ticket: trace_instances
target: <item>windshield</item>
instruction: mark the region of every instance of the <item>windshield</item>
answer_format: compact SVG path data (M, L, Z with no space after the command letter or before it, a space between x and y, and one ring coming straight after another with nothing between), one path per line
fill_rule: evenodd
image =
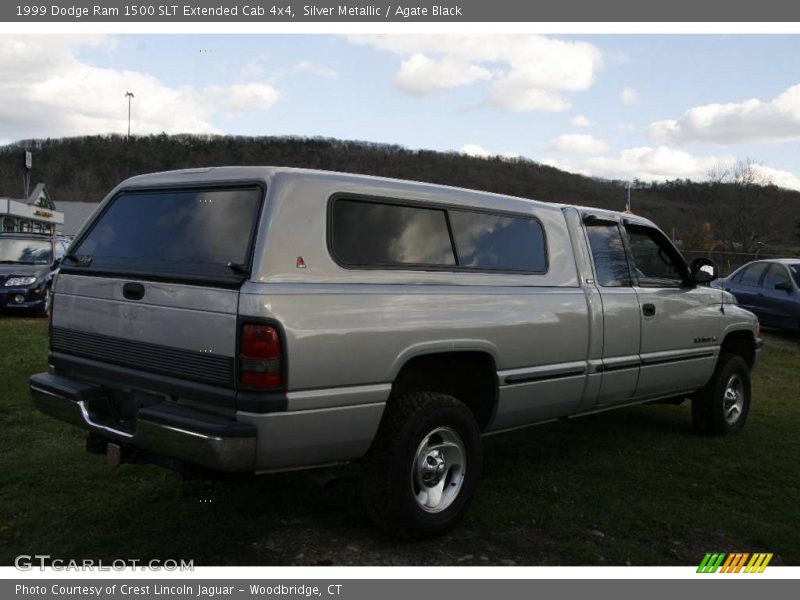
M0 239L0 263L7 264L23 264L44 265L52 263L52 250L50 241L40 240L14 239Z
M77 259L68 267L82 270L186 278L239 278L249 265L251 244L262 197L260 188L247 188L140 192L128 192L117 196L94 224L91 230L72 250Z
M795 281L796 285L800 286L800 263L797 263L788 265L791 273Z

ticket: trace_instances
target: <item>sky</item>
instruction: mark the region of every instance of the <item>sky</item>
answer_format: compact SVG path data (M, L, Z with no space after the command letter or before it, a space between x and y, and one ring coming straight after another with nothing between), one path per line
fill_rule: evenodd
M0 145L23 139L127 132L127 91L132 91L132 134L177 133L319 136L402 145L406 147L530 159L586 175L633 180L702 179L737 160L750 159L757 163L757 175L764 181L800 191L800 37L777 35L374 35L168 35L2 36L0 47Z

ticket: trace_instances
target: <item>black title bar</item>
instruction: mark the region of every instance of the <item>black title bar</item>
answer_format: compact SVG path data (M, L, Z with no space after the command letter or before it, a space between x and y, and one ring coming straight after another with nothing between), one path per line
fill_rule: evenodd
M327 0L280 0L274 1L244 0L141 1L131 2L123 0L53 0L45 1L6 0L0 4L0 22L278 22L574 22L800 22L800 3L783 0L761 0L756 3L739 0L672 0L668 2L644 2L640 0L544 0L538 2L521 0L443 0L436 2L418 0L406 3L355 0L351 2L338 2Z

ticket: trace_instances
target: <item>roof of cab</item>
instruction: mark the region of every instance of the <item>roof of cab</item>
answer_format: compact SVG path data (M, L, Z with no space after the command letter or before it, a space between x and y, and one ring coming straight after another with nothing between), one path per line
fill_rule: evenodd
M345 182L375 185L384 184L394 186L401 185L409 189L424 190L439 190L449 195L458 192L501 198L505 201L514 201L548 210L560 210L568 207L613 219L626 218L639 223L652 225L651 221L635 214L590 207L537 200L466 188L410 180L342 172L289 167L259 166L224 166L218 167L195 168L151 173L132 177L122 182L112 193L127 187L170 185L185 183L218 182L245 180L261 180L268 182L277 177L324 178Z

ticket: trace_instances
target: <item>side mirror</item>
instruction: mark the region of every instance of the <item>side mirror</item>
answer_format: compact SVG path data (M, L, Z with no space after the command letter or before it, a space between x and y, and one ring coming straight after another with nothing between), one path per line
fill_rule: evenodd
M55 270L55 269L59 268L62 260L61 258L55 258L50 266L51 270Z
M718 278L719 271L715 263L709 259L700 257L692 261L690 268L691 275L694 283L699 284L709 283Z
M778 290L782 290L789 293L793 292L793 288L791 283L787 281L782 281L775 284L774 288Z

